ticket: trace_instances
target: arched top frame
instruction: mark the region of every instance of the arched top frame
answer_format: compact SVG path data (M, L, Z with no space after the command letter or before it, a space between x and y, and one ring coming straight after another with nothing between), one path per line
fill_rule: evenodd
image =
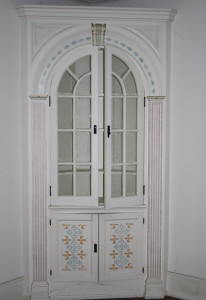
M77 26L63 30L63 31L52 38L42 47L36 55L32 65L31 87L30 88L31 94L44 95L49 93L52 79L59 62L73 50L83 46L92 44L91 31L91 27L87 25L82 26ZM116 27L108 24L105 41L105 45L112 45L127 53L134 61L138 69L141 76L145 91L145 95L162 95L163 87L161 72L161 64L156 50L149 41L136 31L125 28Z

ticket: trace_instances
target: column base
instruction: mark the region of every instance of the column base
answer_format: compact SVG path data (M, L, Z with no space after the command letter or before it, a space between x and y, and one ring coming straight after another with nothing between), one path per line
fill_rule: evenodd
M149 279L146 281L145 294L144 298L147 299L152 299L156 298L160 299L164 299L165 295L164 296L164 291L163 284L161 279Z
M48 300L50 299L49 294L49 287L47 282L35 282L32 284L31 295L31 299L29 300Z

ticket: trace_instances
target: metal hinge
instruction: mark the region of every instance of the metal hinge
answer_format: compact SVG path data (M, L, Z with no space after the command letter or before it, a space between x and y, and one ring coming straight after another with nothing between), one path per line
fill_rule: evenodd
M49 188L49 194L51 198L51 185Z
M51 222L52 223L50 218L49 223L50 227L51 226Z
M142 273L144 273L144 267L142 267Z
M50 276L52 276L52 270L50 268Z
M51 107L51 96L49 96L49 107Z
M143 218L143 224L145 224L145 218Z
M145 185L143 185L143 195L145 195Z
M146 107L146 97L144 97L144 107Z

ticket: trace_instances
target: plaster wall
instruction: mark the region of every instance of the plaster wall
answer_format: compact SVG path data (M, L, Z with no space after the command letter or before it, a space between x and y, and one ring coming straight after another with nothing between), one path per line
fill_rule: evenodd
M19 63L18 54L19 56L18 41L18 24L15 9L10 1L0 1L0 41L1 39L0 56L0 141L0 201L1 205L0 212L0 283L2 283L23 276L22 243L22 224L21 189L22 185L21 178L21 158L20 111L19 99L18 95L19 77L18 71Z

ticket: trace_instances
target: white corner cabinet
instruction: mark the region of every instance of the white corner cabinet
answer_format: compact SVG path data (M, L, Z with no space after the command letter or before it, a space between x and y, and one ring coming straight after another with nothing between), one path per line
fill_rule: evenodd
M26 277L25 292L32 299L73 299L137 297L164 297L165 236L167 225L166 217L165 178L165 119L168 109L165 103L165 98L169 103L170 39L170 27L176 12L169 10L128 9L81 7L36 6L19 6L17 12L20 20L21 36L21 66L22 128L23 142L25 146L23 170L26 186L23 196L25 208L29 213L24 215L25 231L26 266L25 271Z

